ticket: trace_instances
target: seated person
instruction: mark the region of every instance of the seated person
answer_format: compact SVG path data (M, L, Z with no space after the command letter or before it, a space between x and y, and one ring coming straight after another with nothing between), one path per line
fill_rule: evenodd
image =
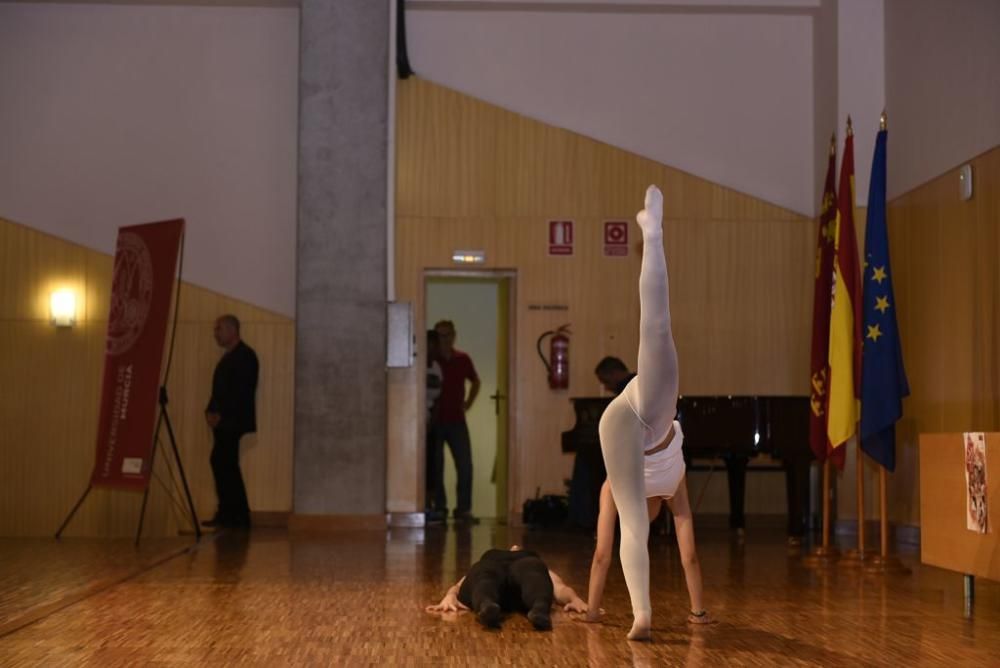
M487 628L499 628L505 612L524 612L536 630L551 630L550 610L553 602L563 606L565 611L585 613L588 606L557 574L550 570L536 553L513 544L509 550L489 549L470 569L467 575L449 589L439 604L426 607L427 612L455 612L469 609L476 613L478 621Z

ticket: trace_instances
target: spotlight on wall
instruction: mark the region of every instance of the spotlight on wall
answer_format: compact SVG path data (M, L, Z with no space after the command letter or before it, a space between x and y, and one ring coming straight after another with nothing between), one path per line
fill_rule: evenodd
M961 167L959 171L959 192L961 201L966 201L971 199L973 194L973 176L972 167L969 163Z
M76 297L74 292L69 289L61 289L51 293L50 300L50 313L51 323L57 327L73 327L76 322Z
M455 264L481 264L485 263L485 252L482 250L455 250L453 252L452 259Z

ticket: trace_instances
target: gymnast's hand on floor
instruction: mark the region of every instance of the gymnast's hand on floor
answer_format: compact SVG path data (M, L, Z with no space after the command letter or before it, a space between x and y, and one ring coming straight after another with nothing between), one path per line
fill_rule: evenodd
M563 609L567 612L584 613L588 613L589 609L587 603L580 599L576 598L565 605Z
M588 623L597 623L601 622L605 614L605 610L603 608L599 608L595 610L588 610L587 614L583 620Z
M438 604L425 607L426 612L434 613L443 612L458 612L468 610L470 609L460 602L454 594L448 594Z

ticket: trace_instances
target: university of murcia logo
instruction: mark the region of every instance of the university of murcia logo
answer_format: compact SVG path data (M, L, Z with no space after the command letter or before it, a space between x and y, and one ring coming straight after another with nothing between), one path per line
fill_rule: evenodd
M143 239L138 235L128 232L124 232L119 235L114 269L107 346L107 353L112 356L122 354L130 350L143 330L150 308L153 290L153 268L150 253Z

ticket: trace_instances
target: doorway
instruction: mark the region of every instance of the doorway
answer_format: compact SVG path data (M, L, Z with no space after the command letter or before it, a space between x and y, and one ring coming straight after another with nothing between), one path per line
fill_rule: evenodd
M441 320L453 321L456 331L455 348L469 354L481 382L480 391L473 405L466 414L471 444L473 472L472 487L472 513L477 517L506 522L508 509L511 402L510 382L513 359L513 321L514 277L512 272L464 272L435 271L425 273L425 322L428 330ZM446 445L444 480L449 510L455 507L457 478L453 459Z

